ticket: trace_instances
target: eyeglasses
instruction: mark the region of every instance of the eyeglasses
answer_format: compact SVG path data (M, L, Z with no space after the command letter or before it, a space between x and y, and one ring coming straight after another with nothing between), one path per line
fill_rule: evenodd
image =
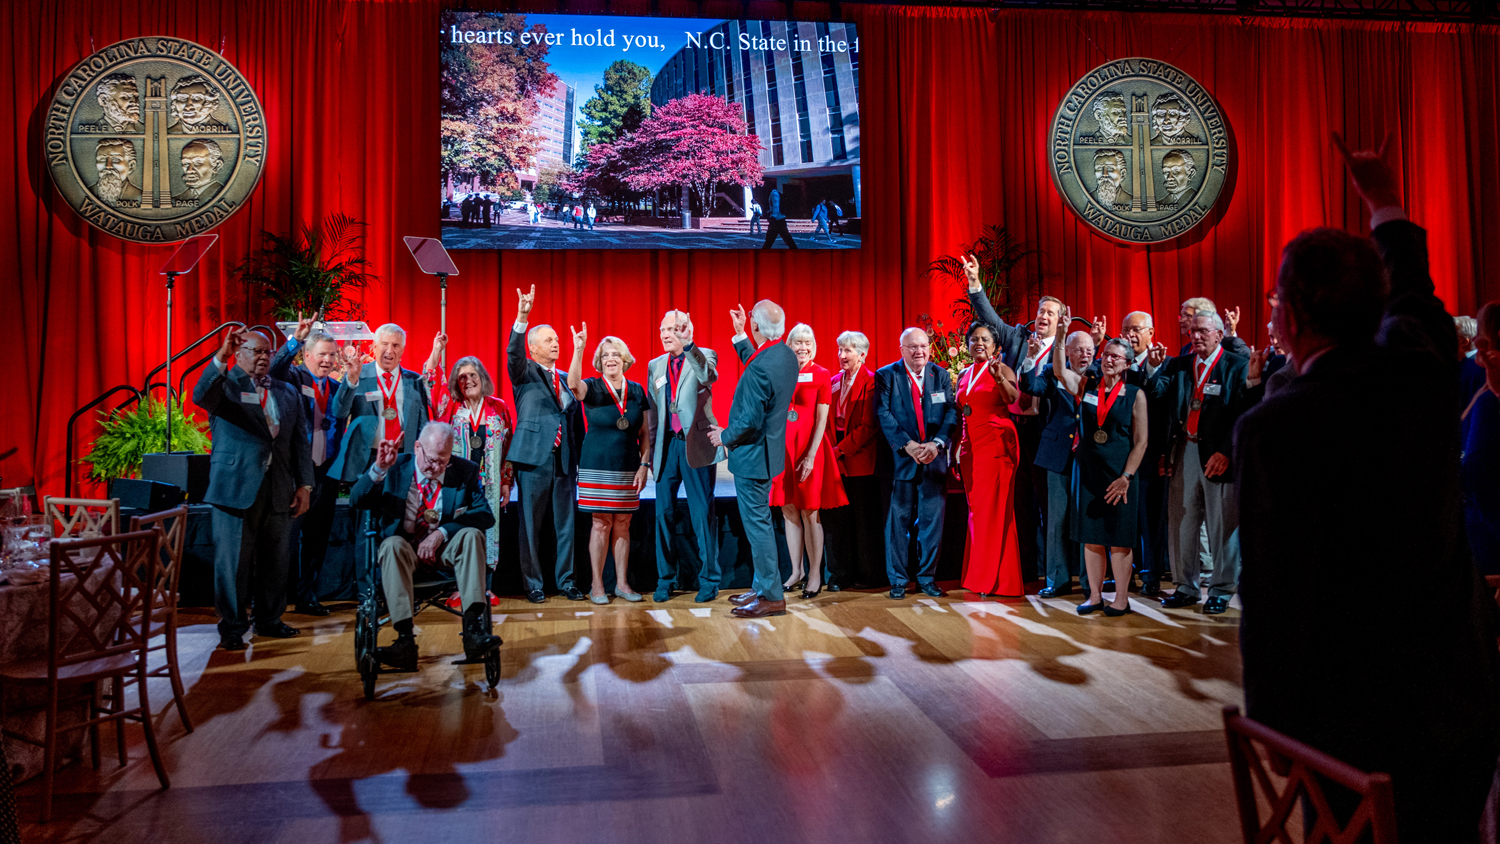
M1110 361L1118 361L1122 362L1126 361L1125 356L1117 353L1105 353L1100 356L1101 361L1107 360Z

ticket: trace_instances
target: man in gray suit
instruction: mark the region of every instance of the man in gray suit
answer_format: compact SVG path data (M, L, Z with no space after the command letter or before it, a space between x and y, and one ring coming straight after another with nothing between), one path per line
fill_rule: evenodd
M584 432L581 406L566 385L566 376L556 369L561 349L556 330L545 324L527 328L535 297L535 284L527 294L518 290L518 314L507 347L507 370L511 381L517 424L507 457L515 468L522 526L519 561L529 602L545 602L541 569L541 537L545 518L551 510L555 531L555 574L558 591L571 601L586 600L574 582L573 563L574 518L577 493L577 468Z
M745 336L746 315L742 306L730 312L736 330L735 347L745 365L735 391L729 420L723 428L710 427L709 440L713 446L729 448L728 463L734 478L739 511L753 559L754 575L752 591L732 597L734 617L757 618L785 614L778 542L773 529L769 500L771 481L784 470L787 413L797 382L799 368L795 353L780 340L786 328L783 310L771 300L760 300L750 313L751 336Z
M194 390L193 401L209 413L213 445L206 502L214 507L211 517L215 554L214 602L219 613L220 648L233 651L245 649L246 609L251 608L255 635L286 639L300 633L280 620L287 604L285 593L289 545L289 522L308 509L314 478L308 423L296 390L283 382L273 381L268 374L272 355L270 339L256 331L230 330L210 366L206 367Z
M410 453L421 428L429 420L432 403L426 383L419 373L400 366L407 338L404 329L394 324L384 324L377 329L373 349L375 361L360 365L356 347L346 347L344 380L333 404L335 419L345 421L345 432L341 448L328 474L342 481L352 483L369 469L380 440L397 441L400 453Z
M648 409L646 417L648 436L653 444L652 462L655 478L655 500L658 583L653 600L667 601L678 582L678 558L674 544L678 487L685 486L688 508L699 554L697 603L714 600L721 579L713 505L716 465L725 455L708 441L709 430L717 424L712 405L712 384L717 380L716 353L693 344L694 328L689 314L674 309L665 315L658 330L665 353L648 363Z

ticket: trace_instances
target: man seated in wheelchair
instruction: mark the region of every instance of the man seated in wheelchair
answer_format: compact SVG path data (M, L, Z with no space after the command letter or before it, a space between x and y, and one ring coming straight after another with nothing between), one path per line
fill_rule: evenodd
M398 454L397 443L381 440L371 469L358 479L350 495L351 507L372 511L372 527L380 538L377 554L382 585L396 638L392 645L374 649L375 659L400 671L416 671L418 653L413 631L413 573L418 563L452 568L464 608L462 637L466 661L479 661L501 644L500 638L491 633L486 612L486 578L485 531L495 524L495 518L481 487L479 465L453 455L455 428L445 423L431 422L423 426L412 453Z

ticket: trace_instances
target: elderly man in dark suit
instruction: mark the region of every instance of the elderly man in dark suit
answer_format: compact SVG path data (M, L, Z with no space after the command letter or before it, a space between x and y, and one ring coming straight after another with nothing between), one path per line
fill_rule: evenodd
M507 369L511 381L517 424L508 457L516 472L522 530L520 540L520 566L529 602L544 603L542 571L542 541L545 519L550 511L555 531L555 575L558 591L569 600L585 601L585 594L575 585L573 551L578 463L584 432L581 406L566 385L566 373L559 373L556 364L562 350L556 331L545 323L528 329L529 315L535 302L535 284L527 294L518 290L518 314L507 345Z
M911 534L916 533L920 546L920 560L916 579L919 590L934 598L947 594L936 585L934 576L942 538L950 444L958 420L950 373L930 360L930 339L921 328L907 328L900 336L902 358L875 371L877 395L876 416L894 457L892 495L886 522L886 559L891 599L904 599L908 581L908 552Z
M1429 275L1424 230L1405 219L1395 174L1379 153L1344 153L1356 187L1370 209L1373 242L1332 228L1305 231L1285 246L1277 280L1278 301L1272 321L1300 374L1241 419L1234 444L1235 473L1239 479L1243 560L1241 646L1248 715L1360 769L1391 774L1399 839L1403 844L1475 842L1500 748L1500 658L1496 649L1495 605L1474 569L1465 540L1459 481L1458 379L1455 330ZM1287 587L1295 582L1349 565L1335 592ZM1420 570L1419 611L1403 612L1392 593ZM1416 399L1407 386L1422 385Z
M329 480L328 472L338 454L345 423L333 414L333 405L344 385L330 377L338 365L339 354L336 340L327 333L312 330L315 317L305 318L300 315L295 335L275 354L268 371L272 378L288 383L301 393L303 414L307 417L314 477L314 486L308 511L292 521L291 546L298 564L296 577L290 580L296 613L323 617L330 611L319 603L317 582L325 560L340 483L336 478ZM300 366L293 364L299 352L303 358Z
M676 504L679 487L685 487L689 516L698 547L696 603L715 599L721 578L713 506L716 464L724 459L724 452L709 441L709 430L717 425L712 404L712 384L718 379L716 352L694 344L694 327L689 313L673 309L664 316L658 330L664 353L648 363L646 423L655 480L655 510L658 581L653 600L667 601L678 582L680 563L674 541L678 521Z
M333 404L335 418L346 425L342 445L328 473L340 481L352 483L370 467L378 443L383 440L396 441L400 452L410 453L418 433L430 417L432 402L426 382L419 373L400 366L406 343L406 331L396 324L385 324L376 329L373 347L374 361L361 365L357 349L353 345L345 349L345 374L343 386Z
M414 444L414 454L398 454L394 442L382 441L370 470L357 481L350 495L351 506L373 512L374 527L381 540L377 553L384 593L397 639L391 646L375 648L374 655L380 661L399 670L416 671L418 653L413 630L413 573L419 563L452 569L464 611L462 639L466 662L479 662L501 642L486 625L486 591L487 569L484 534L496 522L480 482L478 464L452 456L455 430L444 422L427 423Z
M1167 360L1165 346L1156 343L1147 357L1153 372L1147 382L1148 395L1161 401L1169 417L1167 446L1169 481L1168 504L1168 552L1176 590L1161 601L1165 608L1183 608L1201 601L1201 561L1198 551L1200 530L1206 527L1213 567L1204 614L1223 614L1237 588L1240 556L1237 539L1238 515L1230 456L1234 424L1243 411L1260 399L1264 356L1258 353L1249 358L1229 352L1222 345L1224 323L1216 313L1199 313L1190 322L1191 352Z
M788 408L797 384L799 366L794 352L780 340L786 330L784 310L768 299L757 302L749 315L750 335L745 335L746 315L742 306L730 312L736 331L734 344L746 366L737 384L727 425L709 429L710 443L729 449L728 466L734 476L737 502L755 568L751 591L732 597L734 617L757 618L784 614L786 608L780 570L780 546L775 537L769 502L771 481L785 470L785 438Z
M300 633L281 620L285 609L289 520L307 511L314 480L307 423L297 393L285 383L274 381L267 375L272 353L270 339L258 332L231 330L194 388L193 401L209 413L212 438L209 485L204 500L214 507L211 520L215 551L214 594L219 617L220 648L242 651L244 633L251 627L244 616L250 608L256 635L284 639Z

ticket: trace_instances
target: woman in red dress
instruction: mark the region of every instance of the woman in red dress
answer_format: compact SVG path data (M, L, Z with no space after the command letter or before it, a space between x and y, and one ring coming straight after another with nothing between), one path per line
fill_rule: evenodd
M1024 594L1013 501L1013 480L1019 458L1017 430L1008 408L1019 396L1016 373L997 356L995 337L987 326L977 322L969 328L967 344L974 363L959 377L955 390L961 415L958 464L969 507L969 515L962 587L985 598L988 594L1019 597Z
M785 471L772 482L770 505L782 507L788 549L792 562L792 575L784 586L789 589L805 578L804 599L814 598L821 592L824 532L820 519L820 509L847 505L831 437L827 436L832 395L830 371L812 362L816 353L816 341L811 327L804 323L796 325L787 334L786 343L796 353L800 368L797 387L789 408L786 435L787 457ZM807 563L804 570L804 549Z

